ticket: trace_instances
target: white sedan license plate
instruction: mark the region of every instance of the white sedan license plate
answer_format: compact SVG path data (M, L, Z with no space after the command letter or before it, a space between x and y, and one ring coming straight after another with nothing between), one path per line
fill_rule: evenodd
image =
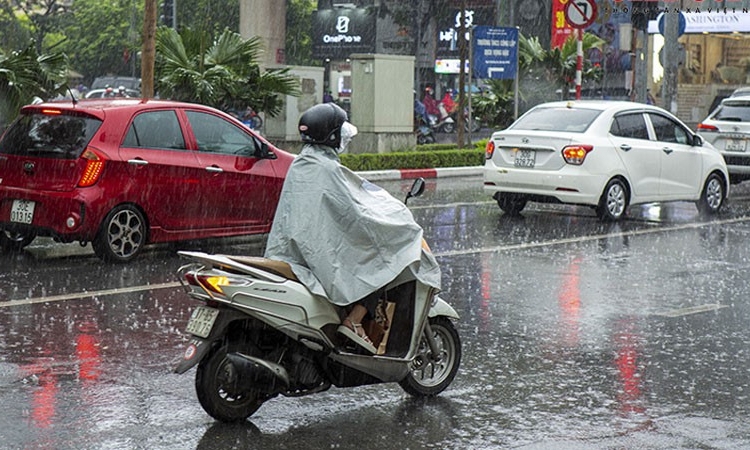
M185 330L189 333L204 338L208 337L219 313L219 309L201 306L194 310Z
M27 200L14 200L12 204L10 215L10 221L15 222L27 224L31 224L33 220L34 213L35 207L35 202Z
M726 141L725 148L726 151L745 152L746 150L746 139L730 139Z
M535 158L536 154L535 150L522 150L520 149L515 152L514 167L533 168L535 165Z

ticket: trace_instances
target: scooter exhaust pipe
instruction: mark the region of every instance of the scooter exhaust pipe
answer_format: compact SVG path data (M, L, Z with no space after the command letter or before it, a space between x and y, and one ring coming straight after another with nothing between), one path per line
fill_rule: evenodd
M244 390L252 390L260 392L264 394L273 395L280 393L288 389L290 384L288 372L281 366L265 360L240 353L229 353L226 357L236 370L237 376L237 387Z

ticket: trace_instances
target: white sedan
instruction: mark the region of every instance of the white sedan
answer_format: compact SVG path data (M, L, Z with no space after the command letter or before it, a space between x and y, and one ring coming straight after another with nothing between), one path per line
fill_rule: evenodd
M700 212L713 214L719 211L728 194L728 178L727 167L721 154L670 113L658 107L625 101L569 101L540 104L528 111L505 130L493 133L487 145L484 169L484 190L491 194L505 214L518 214L529 201L594 206L599 219L615 221L624 217L629 204L674 201L695 201Z

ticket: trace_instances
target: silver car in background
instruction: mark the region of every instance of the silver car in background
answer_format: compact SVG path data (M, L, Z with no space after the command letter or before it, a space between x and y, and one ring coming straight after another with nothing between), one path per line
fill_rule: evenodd
M731 183L737 183L750 179L750 94L733 96L722 100L718 107L709 114L707 118L697 125L697 133L721 152L725 160L729 174Z

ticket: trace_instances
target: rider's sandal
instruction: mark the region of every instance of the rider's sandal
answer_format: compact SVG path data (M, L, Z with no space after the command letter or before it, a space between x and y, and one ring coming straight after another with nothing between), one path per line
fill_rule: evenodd
M374 355L377 351L377 350L363 329L361 324L356 324L348 319L344 319L343 324L338 327L337 331L367 350Z

